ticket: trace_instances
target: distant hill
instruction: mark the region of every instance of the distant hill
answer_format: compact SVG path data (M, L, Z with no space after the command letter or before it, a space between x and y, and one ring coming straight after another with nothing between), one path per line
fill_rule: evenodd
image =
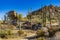
M48 6L45 6L40 9L37 10L32 12L27 15L28 19L29 19L33 22L42 22L42 21L45 17L46 21L49 21L50 19L53 20L58 21L60 16L60 7L51 5Z

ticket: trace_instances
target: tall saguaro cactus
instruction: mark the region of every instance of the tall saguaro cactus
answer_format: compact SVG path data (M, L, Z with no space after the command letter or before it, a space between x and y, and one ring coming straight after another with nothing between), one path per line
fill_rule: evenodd
M5 23L7 18L5 14L4 17L4 23Z
M42 14L42 19L43 25L41 26L46 27L46 12L45 12L43 13Z
M60 14L59 16L60 13L58 12L57 16L59 24L59 28L60 26Z
M28 11L28 13L29 15L32 11L31 7ZM30 21L31 23L31 14L29 19Z
M49 19L50 25L51 27L51 11L49 14Z

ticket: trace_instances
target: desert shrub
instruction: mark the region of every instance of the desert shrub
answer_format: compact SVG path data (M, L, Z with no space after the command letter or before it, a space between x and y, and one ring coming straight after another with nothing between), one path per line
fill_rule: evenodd
M5 32L6 30L7 35L12 35L13 34L10 29L6 29Z
M56 31L57 30L49 29L48 33L49 31L49 37L53 37L55 35Z
M7 32L6 34L5 30L1 30L0 33L0 37L2 38L6 38Z
M18 34L19 36L25 33L23 32L25 31L20 30L19 29Z
M37 36L44 36L44 32L41 30L39 30L36 32Z
M45 40L45 38L43 37L41 37L36 40Z
M10 36L12 34L11 31L12 30L0 30L0 37L3 38L8 38L8 36Z

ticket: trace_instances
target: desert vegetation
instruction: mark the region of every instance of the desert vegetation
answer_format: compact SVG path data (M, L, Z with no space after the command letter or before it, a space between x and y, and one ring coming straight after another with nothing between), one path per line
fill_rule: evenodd
M4 20L1 20L0 23L0 38L3 39L16 38L21 38L23 40L23 39L27 39L27 40L31 39L36 40L34 39L41 40L46 40L50 38L55 36L55 33L60 31L60 13L59 15L60 11L60 7L55 6L51 5L47 6L45 6L38 10L34 11L33 11L29 13L28 14L26 17L22 17L24 16L20 13L20 14L13 10L14 11L11 11L7 12L4 16Z

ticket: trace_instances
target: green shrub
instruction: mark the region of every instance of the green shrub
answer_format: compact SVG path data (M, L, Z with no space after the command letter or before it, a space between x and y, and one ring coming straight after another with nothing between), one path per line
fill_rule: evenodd
M0 36L1 38L5 38L7 34L5 31L6 30L1 30L0 32Z
M37 36L44 36L44 32L41 30L39 30L36 32Z
M2 38L6 38L12 34L11 31L12 30L0 30L0 37Z
M25 31L20 30L18 32L19 36L25 33L23 32Z
M36 40L45 40L45 38L43 37L41 37Z
M7 35L12 35L13 34L10 29L6 29L5 32L6 30Z

